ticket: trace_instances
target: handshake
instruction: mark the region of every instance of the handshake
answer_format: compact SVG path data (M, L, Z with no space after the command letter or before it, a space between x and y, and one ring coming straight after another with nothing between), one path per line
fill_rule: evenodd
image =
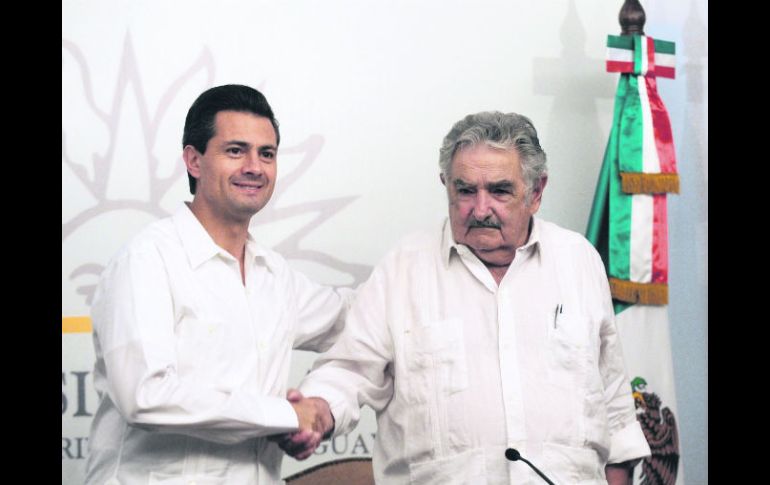
M299 423L299 431L278 435L270 436L270 440L276 442L284 452L298 460L304 460L310 456L323 439L329 438L334 428L335 423L328 404L324 399L316 397L305 398L299 390L291 389L287 392L287 399L295 410Z

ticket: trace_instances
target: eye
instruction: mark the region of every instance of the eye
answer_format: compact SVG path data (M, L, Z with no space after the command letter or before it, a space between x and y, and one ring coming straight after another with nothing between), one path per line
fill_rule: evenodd
M274 159L276 155L274 151L272 150L264 150L260 152L260 156L263 158L270 159L270 160Z
M459 194L464 195L471 195L474 193L473 189L465 188L458 188L457 191Z
M235 146L233 147L229 147L226 149L226 153L233 155L239 155L243 153L243 149L240 147Z

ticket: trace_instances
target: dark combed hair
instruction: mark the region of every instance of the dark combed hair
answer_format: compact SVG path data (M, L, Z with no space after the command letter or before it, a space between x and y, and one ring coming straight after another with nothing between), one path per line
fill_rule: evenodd
M251 113L269 119L275 131L278 145L280 141L279 125L264 95L255 89L244 85L229 84L211 88L204 92L197 98L188 111L185 121L182 144L183 149L188 145L192 145L201 153L205 153L208 142L215 134L215 122L216 114L221 111L233 111ZM191 194L195 194L197 180L188 173L189 186Z

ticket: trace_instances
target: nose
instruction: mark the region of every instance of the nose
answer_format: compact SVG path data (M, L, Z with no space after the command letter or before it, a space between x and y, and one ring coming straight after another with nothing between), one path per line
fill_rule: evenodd
M255 176L258 176L262 174L264 170L262 165L263 163L257 151L250 151L246 157L244 157L244 162L242 168L242 174L251 174Z
M492 215L491 198L489 194L485 190L481 190L477 192L476 200L473 211L474 215L477 219L482 220L486 219Z

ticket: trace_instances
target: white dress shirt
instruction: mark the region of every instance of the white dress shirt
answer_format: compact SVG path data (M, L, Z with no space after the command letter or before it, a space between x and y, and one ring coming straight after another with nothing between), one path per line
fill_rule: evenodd
M91 484L280 484L281 450L263 437L298 429L295 411L284 398L292 348L321 351L327 349L342 328L350 290L341 292L316 284L289 267L279 255L256 244L250 234L246 244L244 285L237 260L217 245L185 204L171 217L153 223L119 251L102 274L92 308L96 362L93 381L101 400L92 424L86 483Z
M373 455L376 483L463 484L509 484L544 483L522 462L508 462L503 453L512 446L558 484L605 484L604 465L649 455L649 449L635 415L630 385L626 376L607 282L600 256L583 236L535 218L528 242L520 248L499 286L487 268L466 246L454 243L447 220L441 231L408 237L376 267L370 279L359 289L344 330L336 344L318 360L299 388L307 395L323 396L329 402L336 420L336 435L350 430L359 417L359 405L368 404L377 412L378 428Z

